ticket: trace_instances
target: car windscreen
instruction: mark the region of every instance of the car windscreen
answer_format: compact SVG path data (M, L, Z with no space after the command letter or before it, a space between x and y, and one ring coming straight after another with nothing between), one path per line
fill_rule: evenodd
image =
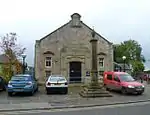
M55 81L53 82L61 81L65 81L65 78L63 77L50 77L50 81Z
M10 79L13 81L30 81L31 79L31 77L29 76L14 76Z
M126 82L132 82L136 80L130 75L128 74L120 74L119 77L120 75L120 80Z

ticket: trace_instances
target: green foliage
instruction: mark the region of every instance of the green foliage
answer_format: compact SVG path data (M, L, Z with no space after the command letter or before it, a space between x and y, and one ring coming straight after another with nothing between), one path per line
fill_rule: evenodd
M144 66L142 62L140 61L133 61L132 63L133 69L133 73L140 72L144 71Z
M12 72L11 65L9 64L4 64L2 65L1 66L1 71L0 75L6 80L7 84L8 82L11 78L10 76L14 75L13 74L13 70Z
M130 39L130 40L125 41L120 44L116 45L114 45L114 61L118 63L123 63L123 61L122 57L125 56L126 56L126 61L125 59L126 64L129 64L127 65L131 64L133 68L133 72L142 72L144 70L144 66L143 62L145 62L145 58L144 57L141 53L142 53L142 48L141 46L137 41L133 40Z
M4 54L8 57L9 61L8 64L4 64L2 68L2 72L4 72L0 74L4 74L1 76L5 76L4 77L7 81L10 80L10 79L13 74L13 69L11 68L16 67L18 69L17 65L16 65L17 63L15 62L18 62L18 58L22 55L20 54L23 54L26 49L27 48L23 48L21 45L17 44L17 34L15 33L11 33L7 34L5 36L1 37L0 42L0 47L3 53Z

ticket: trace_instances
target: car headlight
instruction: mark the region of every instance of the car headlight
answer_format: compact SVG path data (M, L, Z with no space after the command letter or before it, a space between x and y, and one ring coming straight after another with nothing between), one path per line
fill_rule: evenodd
M8 84L8 87L12 87L12 83L10 81Z
M12 85L10 84L8 84L8 87L12 87Z
M29 81L29 83L28 81L25 87L32 87L33 85L33 83Z
M142 85L142 89L143 88L146 86Z
M134 86L130 85L128 85L128 88L136 88Z

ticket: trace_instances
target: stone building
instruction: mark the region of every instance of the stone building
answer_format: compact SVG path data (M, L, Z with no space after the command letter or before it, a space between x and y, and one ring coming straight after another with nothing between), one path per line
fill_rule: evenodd
M44 37L39 40L36 40L35 49L35 75L39 80L40 81L44 81L49 75L54 74L60 74L64 76L68 79L69 82L85 82L86 78L90 78L91 62L91 46L90 39L92 39L92 34L91 36L92 29L80 20L81 18L80 14L76 13L75 13L71 15L71 20L67 23L62 26L51 33ZM112 71L113 69L113 44L100 35L100 34L96 33L95 37L98 39L98 52L97 56L98 60L98 71L99 75L102 75L104 71Z

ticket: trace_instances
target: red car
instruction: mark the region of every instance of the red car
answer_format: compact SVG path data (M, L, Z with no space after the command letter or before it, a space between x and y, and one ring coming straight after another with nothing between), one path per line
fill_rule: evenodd
M107 90L115 90L120 91L124 94L132 93L141 94L143 93L145 88L144 85L136 81L135 82L135 78L134 80L133 77L127 73L123 72L104 72L104 79L103 77L104 86L105 86Z

